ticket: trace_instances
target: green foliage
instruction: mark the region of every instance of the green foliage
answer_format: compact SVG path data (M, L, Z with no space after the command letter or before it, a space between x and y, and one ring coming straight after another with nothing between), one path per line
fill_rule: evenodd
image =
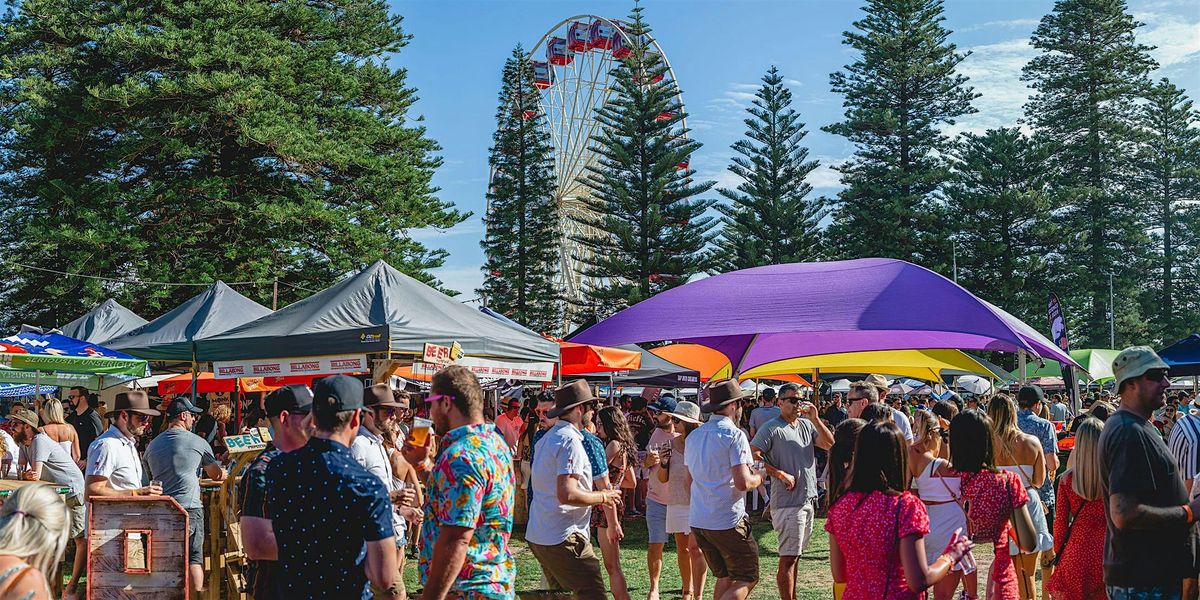
M593 214L580 216L580 221L596 233L580 236L578 241L591 254L583 258L585 275L601 283L583 291L591 313L604 316L682 283L706 268L705 244L712 238L713 218L701 216L713 202L692 198L709 190L716 182L693 183L691 169L681 168L702 144L684 138L684 113L677 84L667 76L667 66L659 54L648 51L644 36L650 32L643 21L640 7L634 8L627 32L633 39L630 54L615 68L612 98L597 113L600 129L591 142L598 157L597 165L589 166L586 183L592 194L584 201Z
M714 270L722 272L764 265L820 260L824 253L821 245L819 223L826 213L821 200L807 198L813 187L805 182L805 177L818 166L818 161L808 161L808 149L801 144L807 132L797 112L791 108L792 93L784 84L784 79L773 66L762 79L763 83L748 111L752 117L744 120L746 127L745 138L734 143L731 148L737 153L728 169L743 180L734 190L718 189L720 194L732 202L728 205L720 204L716 207L723 215L723 227L714 252Z
M936 205L935 192L949 178L944 156L951 143L939 130L959 117L975 112L970 103L978 95L954 69L966 57L948 40L950 32L942 26L942 0L870 0L864 10L867 16L854 23L855 30L843 33L843 42L859 53L858 59L830 77L833 91L844 95L844 119L823 129L845 137L856 146L855 155L839 168L845 189L840 193L830 237L840 243L839 253L848 258L876 256L906 259L937 270L950 264L950 251Z
M1142 142L1136 158L1136 187L1147 202L1146 224L1153 232L1156 268L1153 272L1156 278L1147 294L1145 310L1152 316L1158 341L1167 343L1186 336L1200 327L1200 277L1196 264L1200 264L1200 211L1192 204L1200 195L1200 115L1184 92L1163 78L1150 91L1147 102L1140 106L1138 120Z
M1070 308L1067 315L1083 316L1082 323L1071 325L1082 339L1072 342L1081 347L1108 347L1109 272L1114 274L1115 295L1124 298L1137 296L1147 265L1149 242L1143 228L1144 201L1131 189L1132 159L1137 153L1136 102L1148 88L1147 73L1156 65L1147 52L1151 49L1136 42L1134 32L1139 25L1127 12L1123 0L1058 0L1036 29L1030 43L1042 52L1023 69L1023 77L1036 91L1026 106L1026 114L1038 137L1048 144L1056 207L1055 216L1065 234L1063 241L1064 270L1056 280L1056 290ZM1117 345L1141 340L1137 332L1126 329L1117 332Z
M958 140L951 157L952 179L945 188L945 215L955 234L958 282L978 296L998 305L1027 323L1039 325L1046 321L1047 290L1051 288L1053 263L1060 236L1051 218L1053 206L1048 192L1048 174L1044 164L1048 149L1014 128L991 129L982 134L965 134Z
M540 111L532 67L519 44L505 64L497 116L498 130L494 135L489 164L493 174L488 194L489 210L484 219L487 231L481 245L485 252L485 281L479 292L487 301L488 306L539 332L561 333L563 310L562 292L554 284L553 277L558 267L558 211L554 196L553 150L545 121L546 115Z
M436 197L430 182L439 149L409 114L416 92L405 84L405 70L387 65L387 57L405 47L408 37L383 0L348 0L337 3L253 0L158 0L147 2L60 0L23 0L0 21L0 95L4 150L0 156L4 250L15 262L75 272L158 281L281 280L281 304L307 294L290 286L321 288L347 272L380 258L425 281L446 255L406 237L408 228L451 227L466 217ZM154 316L195 292L194 288L131 286L56 276L32 270L8 269L11 278L4 302L38 324L62 324L111 294L135 311ZM271 284L239 290L269 304Z

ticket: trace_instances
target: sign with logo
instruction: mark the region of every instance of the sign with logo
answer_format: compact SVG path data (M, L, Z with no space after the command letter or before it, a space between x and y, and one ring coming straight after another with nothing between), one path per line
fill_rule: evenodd
M547 382L552 381L553 375L554 363L547 362L527 363L502 361L473 357L462 357L455 364L466 367L472 371L477 377L495 379L508 379L528 381ZM425 362L418 362L413 364L412 371L414 375L432 375L444 366Z
M245 377L260 377L306 375L323 375L369 371L368 362L365 354L359 355L342 355L256 360L228 361L213 361L214 377L217 379L227 379Z
M265 428L252 428L249 433L238 435L225 437L224 442L231 454L260 450L264 449L271 438L269 430Z
M1048 317L1050 325L1051 337L1055 344L1066 353L1070 351L1066 324L1059 300L1055 294L1050 294L1048 302Z

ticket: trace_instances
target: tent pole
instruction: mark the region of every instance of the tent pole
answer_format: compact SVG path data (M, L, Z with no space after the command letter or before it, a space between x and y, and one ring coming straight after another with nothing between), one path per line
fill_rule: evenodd
M609 374L609 398L608 398L610 406L614 404L614 396L615 378L613 372L610 371Z
M820 376L820 369L815 367L813 371L812 390L812 394L811 398L814 404L819 408L820 394L819 392L820 388L819 380Z
M1018 352L1018 364L1019 384L1023 387L1025 384L1027 379L1026 366L1026 353L1024 349L1020 349Z
M243 400L242 389L240 383L241 379L240 377L235 379L235 396L237 404L237 412L236 417L239 429L241 427L242 417L242 410Z

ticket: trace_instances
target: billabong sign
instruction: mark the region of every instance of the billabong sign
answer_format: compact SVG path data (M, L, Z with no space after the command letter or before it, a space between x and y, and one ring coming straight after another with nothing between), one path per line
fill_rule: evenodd
M214 378L219 379L226 379L250 376L282 376L351 373L369 371L368 364L365 353L357 355L345 355L230 361L214 361Z

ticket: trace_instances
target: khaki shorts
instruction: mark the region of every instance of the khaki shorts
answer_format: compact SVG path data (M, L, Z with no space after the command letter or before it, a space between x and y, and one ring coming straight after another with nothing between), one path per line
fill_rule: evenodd
M86 529L87 521L87 502L83 500L83 496L74 496L66 499L66 504L69 510L70 522L70 539L76 539L85 538L87 533Z
M759 548L753 536L749 520L745 518L731 530L709 530L692 527L692 531L709 567L717 578L729 578L736 581L753 583L759 581Z
M404 579L404 570L406 557L404 546L397 546L397 571L392 588L400 595L404 595L406 591ZM370 584L370 589L373 598L390 598L393 596L386 590Z
M773 508L771 514L773 527L778 533L779 545L778 554L782 556L795 557L801 556L811 537L813 528L814 510L811 502L807 502L802 506L777 508Z
M543 568L546 579L551 589L564 589L572 591L577 598L589 600L605 600L606 590L599 562L588 538L580 533L573 533L562 543L552 546L546 546L530 543L528 547Z

